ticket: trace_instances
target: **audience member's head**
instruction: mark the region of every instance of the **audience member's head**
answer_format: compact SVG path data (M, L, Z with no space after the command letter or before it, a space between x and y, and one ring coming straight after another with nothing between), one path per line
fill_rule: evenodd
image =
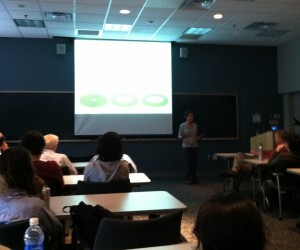
M21 140L21 146L22 146L29 150L33 156L40 156L42 153L45 145L45 141L43 136L40 132L35 130L31 130L31 131L26 132L23 136Z
M4 134L0 131L0 150L1 152L9 148L7 143L6 143Z
M253 250L261 250L265 249L266 241L265 228L263 220L260 213L251 200L239 193L234 192L230 193L223 193L212 197L201 205L198 212L193 232L196 236L198 240L198 249L201 244L203 250Z
M59 137L57 135L53 134L48 134L44 136L45 141L46 145L45 144L45 149L47 149L51 150L56 151L59 141Z
M289 150L293 153L297 155L300 155L300 137L297 135L293 135L291 136L287 139L287 143Z
M116 161L121 159L123 154L123 149L120 136L115 132L111 131L106 133L98 138L95 152L99 155L99 159L106 162L111 161Z
M13 147L15 148L10 148L4 151L0 157L0 174L5 182L7 187L10 188L26 191L31 195L36 195L38 192L38 188L36 185L36 180L34 167L32 165L31 156L29 151L22 147Z
M277 145L285 143L288 139L290 135L290 133L288 131L284 130L279 130L274 133L275 144Z

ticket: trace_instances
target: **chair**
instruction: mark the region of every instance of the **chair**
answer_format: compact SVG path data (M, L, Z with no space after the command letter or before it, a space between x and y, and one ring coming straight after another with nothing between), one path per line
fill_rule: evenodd
M88 194L93 194L114 193L119 193L130 192L131 190L131 186L130 181L131 180L127 179L126 180L114 181L106 183L98 182L92 182L78 181L76 186L75 193L75 194L79 195Z
M70 175L70 172L68 166L61 166L62 174L65 175Z
M225 177L225 179L223 185L223 192L229 191L233 191L234 178L238 175L232 171L228 170L229 171L224 171L220 172L220 176Z
M278 204L279 210L278 219L282 221L282 195L289 193L299 192L300 188L299 183L299 179L297 179L297 176L291 176L293 175L279 173L273 172L271 177L267 178L266 177L265 185L273 188L277 190L278 198ZM287 175L289 176L287 180Z
M45 184L50 188L50 192L51 196L61 196L63 194L63 190L61 186L61 183L59 182L55 179L48 178L47 180L45 177Z
M1 244L12 249L24 249L24 242L23 240L24 234L26 230L29 226L29 221L27 218L26 220L22 220L13 222L6 224L0 224L0 244Z
M127 249L148 247L169 245L179 243L185 241L180 232L182 215L182 211L179 211L157 218L146 220L122 220L107 218L102 219L97 231L93 249L96 250L101 249L110 250Z

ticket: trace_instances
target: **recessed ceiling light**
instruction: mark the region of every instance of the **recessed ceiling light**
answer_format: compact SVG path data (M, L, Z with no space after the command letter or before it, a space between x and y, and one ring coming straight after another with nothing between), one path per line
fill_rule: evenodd
M130 10L124 9L123 9L119 11L119 13L124 14L129 14L130 12Z
M223 15L221 14L215 14L214 17L214 19L222 19L223 17Z

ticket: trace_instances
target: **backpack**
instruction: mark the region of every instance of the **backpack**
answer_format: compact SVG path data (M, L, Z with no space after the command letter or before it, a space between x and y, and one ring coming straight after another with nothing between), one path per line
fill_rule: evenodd
M78 205L70 206L69 207L72 220L73 223L72 244L77 244L77 237L79 238L81 243L86 244L92 249L97 231L100 223L103 218L120 218L108 210L103 207L99 205L94 206L85 204L82 200Z

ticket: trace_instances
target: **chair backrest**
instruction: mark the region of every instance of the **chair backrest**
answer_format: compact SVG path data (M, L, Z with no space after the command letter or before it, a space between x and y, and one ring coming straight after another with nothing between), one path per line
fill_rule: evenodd
M23 240L24 234L26 230L29 226L29 221L27 218L26 220L22 220L13 222L6 224L0 224L0 244L10 248L13 249L24 249L24 242Z
M131 180L127 179L126 180L114 181L106 183L98 182L92 182L78 181L77 186L76 184L75 194L79 195L84 194L93 194L114 193L131 192L131 186L130 181Z
M182 242L182 237L180 231L182 215L182 211L179 211L160 217L147 220L121 220L109 218L103 218L98 228L93 248L94 250L99 249L111 250L126 249L147 247L168 245Z
M61 168L63 175L70 175L70 172L68 166L61 166Z
M45 183L50 189L51 196L61 196L63 193L62 186L61 188L61 183L56 180L57 179L45 178Z

